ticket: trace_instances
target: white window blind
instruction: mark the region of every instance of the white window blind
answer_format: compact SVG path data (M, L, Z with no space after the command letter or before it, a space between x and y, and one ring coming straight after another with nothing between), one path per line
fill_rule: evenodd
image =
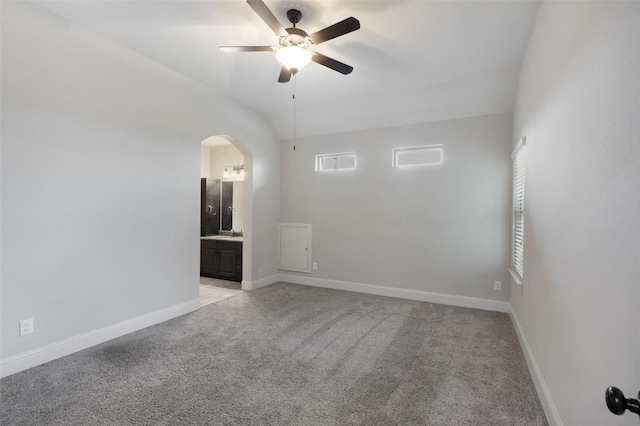
M524 222L525 190L525 138L523 137L517 145L512 155L513 171L513 195L512 218L512 260L511 264L512 274L518 283L522 283L524 269L523 264Z

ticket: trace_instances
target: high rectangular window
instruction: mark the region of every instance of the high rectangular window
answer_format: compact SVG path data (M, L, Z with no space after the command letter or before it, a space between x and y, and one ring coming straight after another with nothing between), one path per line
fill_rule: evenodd
M341 170L355 169L356 165L356 155L353 153L342 153L340 154L330 154L316 155L316 165L315 170L318 171Z
M513 177L512 214L512 255L510 273L518 284L522 284L524 273L523 255L524 241L524 219L525 197L525 164L526 140L523 136L512 153Z
M392 163L393 167L413 166L442 164L443 160L443 150L442 145L431 145L427 146L422 146L399 148L393 148L393 158Z

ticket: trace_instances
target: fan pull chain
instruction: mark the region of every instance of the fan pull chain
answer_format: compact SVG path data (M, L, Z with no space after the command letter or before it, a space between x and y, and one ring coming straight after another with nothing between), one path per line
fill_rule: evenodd
M297 79L295 74L293 75L294 83L294 91L292 95L292 97L294 105L294 113L293 134L293 151L297 150L296 149L296 114L297 110L296 105L296 97L295 95L297 91Z

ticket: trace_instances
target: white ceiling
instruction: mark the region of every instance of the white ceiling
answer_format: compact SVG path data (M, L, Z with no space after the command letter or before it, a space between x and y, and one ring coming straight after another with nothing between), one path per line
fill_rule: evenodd
M264 1L285 27L289 27L285 12L292 7L303 11L303 19L297 26L312 33L352 15L360 21L361 29L310 48L354 67L354 72L345 76L315 63L308 64L296 77L297 136L316 135L512 111L519 68L538 7L538 1L352 1L322 0ZM238 102L265 114L282 140L293 136L293 83L277 83L280 66L271 52L223 53L217 47L224 45L277 45L277 37L244 0L198 1L111 0L107 1L37 1L39 5L87 29L92 30L190 78L223 93Z

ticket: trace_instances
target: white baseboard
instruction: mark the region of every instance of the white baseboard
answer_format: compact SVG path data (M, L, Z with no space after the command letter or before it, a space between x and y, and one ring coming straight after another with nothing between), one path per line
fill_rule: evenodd
M280 278L280 274L276 274L260 279L255 281L251 281L243 280L241 284L242 290L253 290L273 284L281 280Z
M200 309L200 299L196 299L159 310L112 325L73 337L0 360L0 377L5 377L79 351L104 342L194 311Z
M279 276L279 281L311 286L327 288L399 298L455 306L471 308L508 313L510 310L510 302L478 298L423 291L382 286L367 284L334 280L317 278L291 274L281 273Z
M509 312L511 317L527 363L533 381L548 422L550 426L564 426L555 404L552 398L540 369L537 363L519 322L518 318L512 308Z

